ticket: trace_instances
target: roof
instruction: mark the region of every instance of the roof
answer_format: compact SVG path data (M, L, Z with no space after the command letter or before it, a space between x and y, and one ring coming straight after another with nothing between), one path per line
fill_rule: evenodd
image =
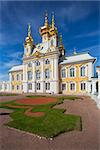
M88 52L84 53L80 53L75 55L69 56L67 56L65 60L59 64L67 64L76 62L85 61L91 60L94 61L96 60L96 58L91 56Z
M23 65L17 65L19 66L15 66L10 69L9 72L18 71L23 70Z

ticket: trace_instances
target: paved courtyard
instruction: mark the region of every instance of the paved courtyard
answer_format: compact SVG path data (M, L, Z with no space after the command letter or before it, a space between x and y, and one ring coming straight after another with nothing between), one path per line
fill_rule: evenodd
M11 112L11 110L3 109L0 110L0 113L5 113L5 115L0 115L0 150L99 150L100 148L100 111L96 106L95 102L89 97L82 96L82 99L74 101L71 101L65 100L64 103L57 106L55 107L58 108L65 108L66 110L65 114L69 113L76 114L82 117L82 131L75 131L67 132L56 137L52 140L42 139L40 139L36 136L32 134L26 133L25 132L14 129L9 128L3 125L6 123L10 121L11 119L8 114L6 114ZM22 95L18 96L5 96L0 97L0 102L5 101L13 100L15 99L19 99L23 97Z

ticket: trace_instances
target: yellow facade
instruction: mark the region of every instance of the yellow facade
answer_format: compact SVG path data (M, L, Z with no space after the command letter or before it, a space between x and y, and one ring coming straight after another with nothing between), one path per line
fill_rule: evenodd
M81 82L87 82L89 80L88 77L88 63L80 63L78 64L73 64L75 65L71 64L67 65L67 64L63 66L64 65L60 65L60 83L66 83L67 85L66 91L64 91L65 94L69 94L76 93L77 94L82 93L86 93L86 88L85 90L81 90L80 87ZM86 66L85 72L86 72L85 76L83 77L80 76L80 70L81 66L84 66L82 65ZM75 72L75 77L70 77L69 72L69 71L71 67L72 65L75 69L76 67ZM66 68L66 77L64 78L61 77L61 70L63 67ZM70 88L70 83L73 83L73 81L76 85L76 90L75 91L71 91Z
M12 79L13 77L11 84L12 88L12 92L15 93L22 93L23 89L23 81L22 77L23 75L23 71L18 71L10 73L12 74ZM17 79L17 75L19 75L19 79Z

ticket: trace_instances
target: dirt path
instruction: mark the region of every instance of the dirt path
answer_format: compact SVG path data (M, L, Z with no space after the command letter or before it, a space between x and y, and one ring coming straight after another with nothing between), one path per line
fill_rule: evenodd
M64 108L68 111L65 112L66 114L69 113L80 115L82 118L83 128L82 132L78 131L74 131L62 134L57 137L53 140L52 141L43 139L40 139L34 135L13 129L7 128L8 127L4 126L4 123L7 123L10 119L8 115L4 115L0 116L0 150L99 150L100 148L100 121L100 110L98 110L94 102L88 97L83 97L83 100L69 101L65 100L64 103L54 107L59 108ZM9 112L10 110L1 109L0 112Z

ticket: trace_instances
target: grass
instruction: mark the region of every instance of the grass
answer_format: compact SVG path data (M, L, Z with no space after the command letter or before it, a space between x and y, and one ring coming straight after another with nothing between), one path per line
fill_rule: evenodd
M0 96L17 96L19 94L9 93L0 93Z
M10 116L13 120L6 124L7 125L11 127L26 131L37 134L41 136L49 138L54 137L60 134L61 133L70 131L75 130L81 130L82 126L81 125L81 117L79 116L74 115L70 114L64 114L65 110L66 109L56 109L52 107L61 103L63 103L63 100L66 99L70 100L74 100L77 98L74 96L67 96L69 97L63 96L65 97L57 97L57 102L47 104L39 105L35 105L32 110L32 112L43 112L45 113L44 116L38 117L30 117L25 115L24 112L28 109L22 108L12 108L5 105L9 104L16 105L15 101L8 102L4 103L1 103L0 107L5 108L11 109L15 110L10 114ZM39 96L27 96L31 98L37 97ZM31 106L33 105L29 105L27 106Z

